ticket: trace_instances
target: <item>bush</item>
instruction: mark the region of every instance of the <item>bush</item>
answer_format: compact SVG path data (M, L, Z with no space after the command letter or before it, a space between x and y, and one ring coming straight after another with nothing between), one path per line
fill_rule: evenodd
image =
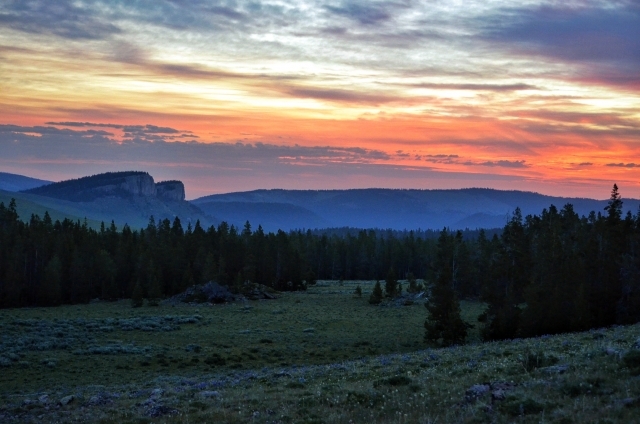
M623 357L623 361L626 366L630 369L633 374L640 374L640 350L629 350Z
M523 356L519 357L519 361L528 373L538 368L547 367L556 364L559 360L554 356L546 355L542 352L535 353L527 350Z
M501 409L508 414L515 417L516 416L535 414L542 412L544 409L544 405L531 398L520 399L520 398L513 396L507 398L501 406L500 410Z
M223 366L226 364L226 360L218 354L217 353L213 353L213 354L206 358L204 361L207 365L214 366Z

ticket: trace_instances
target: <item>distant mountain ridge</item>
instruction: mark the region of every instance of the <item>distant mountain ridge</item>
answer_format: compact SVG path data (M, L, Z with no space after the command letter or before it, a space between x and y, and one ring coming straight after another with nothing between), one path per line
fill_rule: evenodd
M185 192L183 183L179 181L170 181L155 183L153 177L146 172L134 171L127 171L123 172L109 172L50 184L23 191L27 193L34 194L66 200L81 202L92 201L98 198L109 196L116 197L147 196L159 196L174 200L183 201Z
M16 192L30 189L42 186L48 184L52 183L52 181L43 180L29 177L21 175L8 173L4 172L0 172L0 190L11 192Z
M471 188L446 190L388 189L312 190L260 190L212 195L191 201L204 211L234 225L241 225L248 219L254 226L263 221L265 230L319 228L316 223L320 222L323 227L386 228L397 230L412 229L441 229L446 226L452 229L501 228L518 206L524 215L541 213L543 209L553 204L559 209L570 202L576 212L586 216L592 211L603 212L608 201L580 198L571 198L548 196L530 192ZM623 199L625 212L629 210L635 213L640 203L637 199ZM259 207L264 213L261 220L251 219ZM297 208L293 214L292 205Z
M33 213L42 214L44 210L55 211L56 216L77 219L86 218L93 222L114 220L119 227L126 223L135 228L145 227L151 215L158 219L179 217L185 226L199 219L203 228L224 221L241 228L248 220L255 230L260 224L265 231L340 228L373 228L399 230L439 230L446 226L451 229L502 228L518 206L524 215L538 214L553 204L559 209L570 202L578 214L587 215L592 211L603 213L608 200L546 196L538 193L477 188L441 190L395 189L302 190L273 189L210 195L186 202L184 184L176 180L157 182L147 172L129 171L107 173L33 187L19 192L0 191L0 200L15 197L22 209L21 214L25 220ZM637 213L640 200L623 198L625 212ZM30 177L14 176L29 181Z
M41 214L43 210L54 210L57 217L67 217L71 219L86 218L94 223L103 221L109 223L112 219L120 228L125 223L134 228L145 227L152 215L157 221L165 218L172 221L178 216L185 227L190 223L194 224L198 219L204 227L218 223L217 219L202 212L197 206L185 201L185 190L182 181L173 180L156 183L151 175L146 172L134 171L112 172L53 183L9 194L15 198L18 204L30 205L26 208L22 207L22 219L28 219L31 213ZM2 192L0 198L10 198L8 193Z

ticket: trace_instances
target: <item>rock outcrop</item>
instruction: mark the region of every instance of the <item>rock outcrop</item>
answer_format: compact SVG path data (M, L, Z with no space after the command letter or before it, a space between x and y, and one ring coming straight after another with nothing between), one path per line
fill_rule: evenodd
M170 200L181 201L185 201L185 191L184 184L180 181L174 180L169 181L165 181L159 182L155 184L156 188L157 196L163 199Z
M139 172L132 171L128 172L121 172L105 173L77 179L64 181L43 186L32 189L24 192L72 201L78 201L82 202L91 201L97 198L109 196L121 197L140 196L156 196L157 192L156 186L152 176L145 172Z

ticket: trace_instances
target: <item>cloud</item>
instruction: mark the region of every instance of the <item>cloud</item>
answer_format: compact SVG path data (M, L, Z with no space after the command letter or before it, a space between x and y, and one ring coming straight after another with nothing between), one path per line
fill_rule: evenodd
M504 10L511 19L505 20L496 27L487 30L488 38L508 43L516 43L522 50L567 60L594 62L621 62L640 63L640 8L629 3L614 2L615 7L561 6L545 6L530 8ZM497 22L493 21L492 26Z
M630 86L636 90L640 84L638 76L640 72L640 6L637 2L625 1L612 1L605 3L585 2L547 4L531 7L501 9L493 16L483 22L480 37L491 43L498 43L506 47L512 53L530 56L541 56L565 62L571 62L583 65L576 75L577 81L581 79L622 86Z
M426 88L440 90L459 90L482 91L508 92L526 90L538 90L540 88L533 85L521 83L515 84L483 84L461 83L420 83L418 84L411 84L410 87L421 88Z
M614 167L633 168L640 168L640 162L639 164L633 163L624 163L620 162L622 163L609 163L605 165L608 167Z
M105 39L122 32L119 27L109 22L105 22L93 9L84 4L69 0L57 0L53 2L45 0L32 0L28 1L16 0L11 0L0 3L0 26L5 26L14 30L31 33L56 36L68 39L77 40Z
M497 161L489 161L477 163L469 162L465 162L466 165L475 165L493 167L518 168L525 168L530 165L525 164L525 160L512 161L506 160L499 160Z
M379 104L398 100L398 98L388 95L382 95L370 94L353 90L328 89L295 87L288 88L284 88L283 91L292 96L298 98L307 98L340 102L351 103L356 103Z
M128 142L147 142L166 141L164 142L179 140L194 138L199 138L189 131L166 127L162 127L148 124L146 125L127 125L106 123L76 122L68 122L46 122L47 125L70 127L86 127L111 128L121 130L122 134L121 141ZM104 134L113 135L110 132ZM26 132L24 131L16 131L19 132ZM57 130L56 128L51 130Z
M78 127L99 126L123 130L124 143L109 132L101 130L83 130L61 129L51 126L34 126L0 125L0 143L8 157L24 157L34 156L43 159L55 159L72 158L76 159L109 158L116 161L122 159L149 159L159 162L169 163L182 160L194 164L202 163L228 166L230 160L252 166L257 163L312 165L320 165L326 163L367 163L390 160L390 156L383 151L356 147L306 146L295 145L291 146L260 142L252 143L207 143L195 141L183 142L174 140L184 136L184 131L171 128L146 125L95 124L87 122L50 123L52 124Z
M329 5L325 6L326 10L336 15L345 17L362 25L378 25L390 20L393 17L391 11L383 5L367 1L344 1L341 5L337 6Z
M170 128L145 125L101 124L86 122L63 122L67 128L43 126L0 125L0 166L7 171L58 179L74 178L85 175L117 170L144 169L159 179L180 179L187 183L191 196L256 188L289 188L308 189L370 187L385 187L460 188L469 186L469 174L462 172L444 172L425 166L411 166L392 164L391 160L397 157L380 150L357 147L284 145L267 142L236 142L206 143L198 141L180 142L168 138L181 134ZM501 184L505 187L522 177L489 173L473 173L473 181L490 185ZM109 133L108 128L117 133L126 129L143 131L143 135L127 142L122 142L117 134Z
M593 163L591 162L581 162L583 163L579 163L578 166L584 167L593 166Z

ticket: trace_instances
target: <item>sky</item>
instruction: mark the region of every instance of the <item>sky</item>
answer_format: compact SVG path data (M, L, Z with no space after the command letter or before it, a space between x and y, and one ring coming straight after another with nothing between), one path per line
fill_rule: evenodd
M250 1L158 0L0 0L0 170L55 181L110 171L143 170L158 180L182 179L189 199L209 194L268 188L306 189L385 188L455 188L478 187L524 190L569 197L607 198L614 182L624 197L640 198L640 0L524 0L516 2L499 0L397 0L393 1L327 0Z

